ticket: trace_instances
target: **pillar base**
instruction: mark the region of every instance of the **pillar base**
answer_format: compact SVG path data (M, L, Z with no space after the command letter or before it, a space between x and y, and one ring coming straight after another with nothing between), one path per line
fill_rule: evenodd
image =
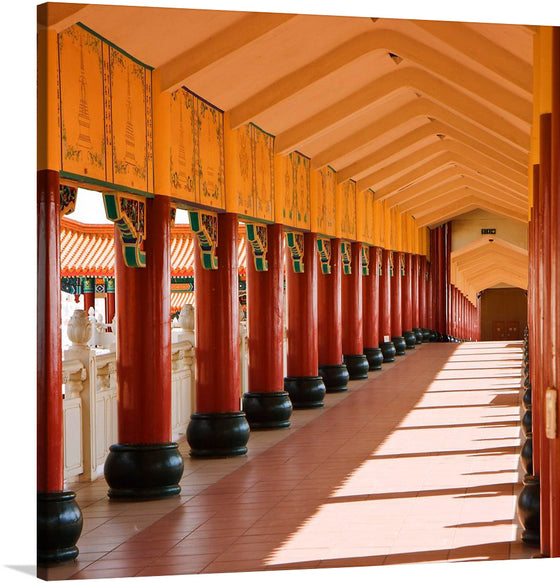
M319 407L323 407L323 401L326 390L325 385L321 376L302 376L300 377L285 377L284 382L285 389L289 394L294 409L303 409Z
M292 407L289 395L286 391L275 391L273 392L248 392L243 394L243 404L242 408L248 422L251 430L258 429L272 429L290 427L290 418L292 411Z
M421 328L413 328L412 330L415 336L416 340L416 344L421 344L423 341L423 333Z
M528 407L523 415L521 421L521 425L524 436L527 437L528 433L532 431L532 409Z
M75 560L80 552L76 544L83 529L83 519L81 511L75 499L75 493L71 491L57 491L53 492L37 492L37 564L43 566L60 564Z
M520 457L521 464L527 475L532 475L533 469L533 436L532 432L528 432L525 442L521 448Z
M430 339L431 337L431 331L427 328L421 328L422 334L422 341L423 343L427 343L431 341Z
M522 396L522 406L523 410L527 410L532 407L532 390L531 385L529 382L528 388L525 389Z
M112 499L141 500L149 500L165 498L177 495L182 491L179 482L183 473L184 463L176 443L166 442L151 444L115 444L111 446L104 467L104 475L109 487L108 496Z
M230 457L247 454L247 444L250 433L250 428L245 414L242 410L233 412L207 413L198 413L192 414L187 429L187 440L191 448L190 457L206 457L211 458Z
M519 495L517 503L517 512L519 520L524 530L521 536L522 541L531 546L540 547L540 485L538 476L526 475L523 479L523 488Z
M382 352L383 358L383 362L387 363L388 362L394 362L396 351L395 345L391 342L380 342L380 348Z
M403 336L396 336L391 339L395 347L397 357L398 356L402 356L406 354L406 344L405 340Z
M346 391L348 382L350 380L350 376L346 364L331 365L319 365L318 371L323 380L327 393Z
M359 380L368 378L369 363L365 354L348 354L343 356L343 360L347 367L350 380Z
M383 361L383 354L381 348L364 348L364 353L368 361L370 371L381 370Z
M414 349L416 344L416 336L413 331L409 330L405 331L403 331L403 336L405 340L407 350Z

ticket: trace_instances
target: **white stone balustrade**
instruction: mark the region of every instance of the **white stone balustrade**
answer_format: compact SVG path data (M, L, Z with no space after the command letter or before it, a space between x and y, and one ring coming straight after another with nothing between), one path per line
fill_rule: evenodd
M83 310L76 310L68 323L68 337L73 343L63 354L64 434L65 478L79 475L83 478L92 480L102 475L104 463L110 446L118 441L117 428L117 388L118 384L115 347L113 342L105 349L95 348L91 337L98 322L92 322ZM172 355L171 362L172 384L172 440L177 441L185 436L190 417L195 410L195 356L194 307L188 306L183 309L178 322L172 327ZM246 322L240 322L240 401L244 392L248 392L248 343Z
M118 384L115 347L101 349L90 346L93 324L83 310L76 310L69 323L69 338L73 343L63 354L64 436L65 479L79 475L84 479L94 480L103 473L103 466L111 444L117 443L117 388ZM177 440L184 436L195 405L195 369L194 328L177 329L183 340L172 343L172 439ZM181 323L194 325L194 318L184 318Z
M64 468L65 476L74 476L83 473L84 462L83 455L82 422L82 400L81 395L87 379L87 369L79 359L69 359L63 362L62 371L63 395L64 393L63 408L64 448Z

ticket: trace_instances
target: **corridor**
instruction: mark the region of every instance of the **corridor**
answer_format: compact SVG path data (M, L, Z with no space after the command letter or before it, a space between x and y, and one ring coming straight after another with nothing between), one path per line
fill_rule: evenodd
M104 479L89 483L70 483L84 515L84 530L79 542L80 553L77 563L41 572L50 579L76 579L362 566L431 562L481 561L530 558L536 551L522 544L515 509L519 485L519 412L522 342L487 342L479 343L421 345L378 372L370 372L368 381L351 381L348 392L327 394L323 409L295 411L289 430L251 432L248 456L218 460L190 459L186 441L179 444L186 461L180 498L146 502L114 502L107 499Z

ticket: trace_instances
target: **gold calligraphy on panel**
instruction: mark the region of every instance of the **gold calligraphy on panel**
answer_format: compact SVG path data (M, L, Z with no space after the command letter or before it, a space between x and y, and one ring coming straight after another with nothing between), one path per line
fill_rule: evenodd
M196 202L196 171L195 154L196 116L195 99L193 95L183 90L177 90L171 96L170 105L171 109L170 120L171 124L170 169L170 184L172 196L188 201Z
M80 24L76 24L58 34L59 62L59 97L61 128L61 171L79 181L94 183L111 184L142 193L153 193L153 155L151 70Z
M70 173L105 181L106 177L104 110L104 76L102 40L75 24L58 35L58 41L60 72L59 79L60 87L59 94L61 118L61 149L62 155L61 170Z
M274 221L274 207L273 203L275 194L274 189L274 137L255 126L251 124L251 138L253 158L254 180L255 218L258 218L269 221Z
M147 101L146 91L147 85L147 71L144 67L126 56L115 48L110 47L111 102L113 154L112 158L113 174L113 182L120 185L143 191L153 191L153 177L149 176L148 167L148 157L152 155L148 150L147 121L146 117Z
M184 88L180 88L172 94L170 102L171 135L170 140L170 171L171 195L187 201L199 203L214 208L224 208L225 179L224 174L224 131L223 112Z
M349 180L338 186L339 193L340 227L340 237L356 240L356 182Z
M312 209L312 218L311 229L315 232L331 236L336 236L336 173L331 167L325 167L317 172L312 173L311 203Z

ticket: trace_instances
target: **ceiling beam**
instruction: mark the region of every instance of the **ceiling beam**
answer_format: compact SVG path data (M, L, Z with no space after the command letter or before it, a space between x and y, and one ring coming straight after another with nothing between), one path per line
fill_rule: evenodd
M477 191L471 189L466 192L460 191L446 197L442 197L424 205L422 208L414 212L414 218L420 222L424 221L425 217L434 215L441 209L451 208L452 204L456 206L467 200L484 204L487 209L516 220L526 221L526 209L505 204L501 201L497 200Z
M451 152L462 155L474 162L481 165L481 172L484 173L482 169L484 167L505 177L523 187L528 187L528 178L495 160L477 151L470 147L450 139L443 139L423 147L391 163L368 175L367 179L371 180L371 188L375 190L381 186L383 182L398 174L402 174L406 169L410 169L421 162L442 152Z
M464 23L454 22L451 27L448 23L441 21L413 21L415 25L421 28L450 46L456 49L474 61L531 94L533 89L533 73L531 65L470 27Z
M377 101L405 88L412 90L418 95L432 99L442 106L485 126L489 127L515 144L524 143L524 137L529 133L529 121L523 120L527 125L525 131L503 119L496 119L497 114L496 110L467 95L445 80L416 67L402 67L375 80L343 99L278 135L276 139L278 153L285 153L302 147L305 142L318 137L340 122L351 119Z
M178 55L158 68L161 75L162 91L173 91L179 87L188 83L190 77L261 38L268 33L293 19L297 16L293 14L249 13L240 20L236 22L193 47Z
M453 138L510 167L526 177L528 173L527 166L504 155L500 152L446 124L433 120L403 135L392 142L381 147L337 172L337 179L339 183L349 179L357 180L359 175L380 164L404 150L429 137L442 136Z
M38 30L48 28L60 32L78 22L89 4L70 3L48 2L37 6L37 18Z
M514 127L507 128L503 126L501 121L494 117L490 124L493 130L500 131L500 135L489 132L479 125L425 98L418 98L408 104L362 128L353 134L319 152L312 157L312 168L319 169L327 165L333 165L336 160L345 156L349 153L374 142L375 138L390 131L394 128L418 117L434 117L482 141L505 154L521 162L526 164L530 139L528 134ZM478 122L475 112L474 121Z
M478 196L496 204L503 205L510 208L518 214L527 213L527 204L504 200L503 196L500 192L498 196L488 193L482 185L482 190L477 188L462 185L457 188L447 190L436 196L431 197L429 200L424 200L419 202L413 207L408 210L413 217L417 218L427 213L441 205L451 201L456 201L463 197L474 195ZM399 206L400 212L406 212L403 208Z
M390 196L387 200L387 204L389 208L400 205L405 202L419 195L428 194L430 189L439 186L449 186L451 181L456 180L465 181L465 184L475 186L485 190L489 188L506 195L513 200L524 201L527 206L528 202L527 195L518 193L502 187L497 187L495 182L491 181L484 176L470 169L460 165L444 167L439 169L433 174L424 179L419 180L403 188L401 184ZM381 195L385 192L381 190L377 194Z
M487 199L476 196L470 196L465 198L459 203L452 203L448 206L442 207L435 211L416 218L418 227L434 226L450 220L455 217L477 208L500 214L521 222L526 222L522 216L517 216L509 210L489 202Z
M236 128L251 121L257 116L295 95L309 86L362 57L377 51L382 50L396 54L406 60L445 78L453 79L454 83L468 92L478 94L480 98L525 122L530 124L532 113L531 100L523 98L495 82L436 50L405 35L394 31L381 29L359 35L276 81L231 110L231 127Z
M451 164L455 166L459 175L464 173L461 169L463 168L485 182L488 182L495 187L503 189L505 194L510 191L522 197L527 197L527 187L523 187L489 170L482 174L479 169L477 163L473 163L461 155L450 152L442 152L442 153L380 188L379 187L376 191L370 177L366 177L358 181L358 192L372 188L375 192L374 197L376 201L383 200L397 194L406 187L413 184L417 180L421 179L428 173L437 171L444 166Z
M412 215L415 208L432 199L434 199L460 187L471 188L486 193L495 198L504 200L504 192L475 179L470 176L459 176L428 190L426 190L395 204L397 204L401 212L410 212ZM518 198L509 193L507 200L515 203L527 209L528 203L527 198ZM394 196L392 197L388 206L391 208Z

